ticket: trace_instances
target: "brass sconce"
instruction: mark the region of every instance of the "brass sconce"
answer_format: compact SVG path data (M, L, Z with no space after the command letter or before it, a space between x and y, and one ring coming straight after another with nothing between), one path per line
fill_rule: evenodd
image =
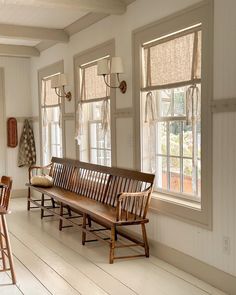
M65 91L65 86L67 86L67 79L65 74L59 74L52 77L51 82L51 88L54 88L56 93L58 97L62 98L66 98L69 101L71 101L72 97L72 95L70 91L68 92Z
M120 81L120 74L124 72L124 70L122 60L120 57L113 57L111 60L111 67L109 70L108 59L103 59L98 61L97 66L97 74L99 75L103 75L105 84L110 88L118 89L118 87L123 94L126 93L127 89L127 85L126 81ZM108 84L108 81L107 76L111 74L116 74L119 85L117 86L113 86Z

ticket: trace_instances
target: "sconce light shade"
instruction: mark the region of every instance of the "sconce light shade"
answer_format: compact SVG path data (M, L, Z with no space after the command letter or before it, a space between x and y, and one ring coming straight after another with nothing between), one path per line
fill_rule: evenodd
M67 85L67 79L65 74L60 74L53 76L51 80L51 88L60 88Z
M99 60L97 63L97 75L108 75L109 73L108 60L106 59L101 59L103 60Z
M111 63L111 73L114 74L119 74L124 72L124 69L122 59L121 57L113 57Z

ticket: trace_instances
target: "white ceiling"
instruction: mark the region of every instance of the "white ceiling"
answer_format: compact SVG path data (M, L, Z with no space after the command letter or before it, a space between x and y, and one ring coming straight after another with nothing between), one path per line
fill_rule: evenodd
M136 0L0 0L0 46L0 57L2 54L6 55L6 50L9 50L11 55L13 46L16 53L19 52L19 56L38 56L40 52L59 42L68 42L71 35L95 23L110 14L123 14L126 10L126 6Z
M32 26L50 28L55 28L62 29L74 22L83 16L89 12L81 11L77 9L62 8L58 7L54 8L48 7L49 8L41 7L33 7L21 5L3 4L0 1L0 24L8 24L28 26Z

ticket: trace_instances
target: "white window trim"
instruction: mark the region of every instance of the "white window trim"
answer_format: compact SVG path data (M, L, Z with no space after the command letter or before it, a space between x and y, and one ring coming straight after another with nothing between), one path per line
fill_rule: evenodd
M105 56L111 56L111 57L115 56L115 40L113 39L94 47L84 51L74 56L74 80L75 94L76 100L75 102L77 107L80 96L80 76L79 71L80 67L98 59ZM116 166L116 137L115 118L114 114L116 109L116 93L114 89L110 89L110 107L111 117L110 115L111 120L110 125L111 123L111 166ZM80 147L76 144L76 156L78 160L80 157ZM102 97L98 99L93 99L87 101L89 102L98 101L102 101ZM114 83L113 79L111 77L111 83ZM75 117L77 120L76 114Z
M40 143L40 164L43 165L43 154L42 145L43 141L42 134L42 111L41 113L42 107L41 101L42 89L42 81L47 77L55 75L57 73L64 73L64 61L62 60L55 63L38 70L38 92L39 120ZM65 110L64 102L62 102L62 152L63 158L66 153L65 150L65 143L64 122L63 118Z
M190 223L196 224L205 228L212 230L212 116L211 107L213 91L213 10L213 0L205 0L182 11L174 14L156 22L134 31L133 36L133 97L135 112L135 140L136 144L135 157L135 168L141 170L141 146L140 129L141 125L140 118L140 104L137 97L140 97L141 79L141 48L142 44L185 28L190 27L198 23L202 23L203 44L202 51L202 81L201 85L202 97L201 107L202 125L202 131L201 135L202 143L202 170L202 182L201 207L192 201L177 199L168 195L158 193L154 193L151 202L151 211L171 216Z

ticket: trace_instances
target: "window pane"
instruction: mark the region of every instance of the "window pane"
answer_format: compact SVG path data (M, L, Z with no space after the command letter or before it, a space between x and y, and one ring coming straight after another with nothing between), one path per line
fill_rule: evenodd
M193 194L193 178L192 160L186 159L184 159L183 162L183 192L187 194Z
M101 123L99 122L90 122L90 138L90 159L91 163L95 163L96 164L110 166L111 164L111 155L110 136L110 132L107 132L104 136L104 132L102 129Z
M199 159L198 163L197 176L197 182L198 188L197 186L198 192L198 197L202 196L201 195L201 162Z
M180 156L180 142L181 126L180 122L171 122L169 126L170 140L169 138L170 150L170 155L176 156Z
M176 192L180 192L180 160L177 158L171 157L170 160L170 190Z
M199 160L201 157L201 125L199 121L197 124L197 156Z
M178 88L174 89L174 115L177 116L184 116L186 112L185 110L186 102L185 104L185 99L186 87L180 87L182 88Z
M59 125L60 108L57 106L53 107L50 107L46 108L46 112L47 124L46 126L42 126L42 140L43 148L42 146L43 152L43 162L44 164L48 164L53 156L58 157L62 157L62 130ZM42 109L42 117L44 117L44 109Z
M192 157L192 147L193 143L192 136L192 129L191 125L186 125L185 121L184 123L183 130L183 156L186 157Z
M167 153L167 123L165 122L161 122L157 124L157 153L162 155L166 155Z
M156 184L157 182L157 187L163 189L167 190L167 157L163 157L159 156L160 157L157 157L157 175L156 178L157 176Z
M171 116L172 110L172 95L171 90L167 89L163 90L158 91L158 93L159 101L158 106L160 110L158 110L159 115L162 117Z

